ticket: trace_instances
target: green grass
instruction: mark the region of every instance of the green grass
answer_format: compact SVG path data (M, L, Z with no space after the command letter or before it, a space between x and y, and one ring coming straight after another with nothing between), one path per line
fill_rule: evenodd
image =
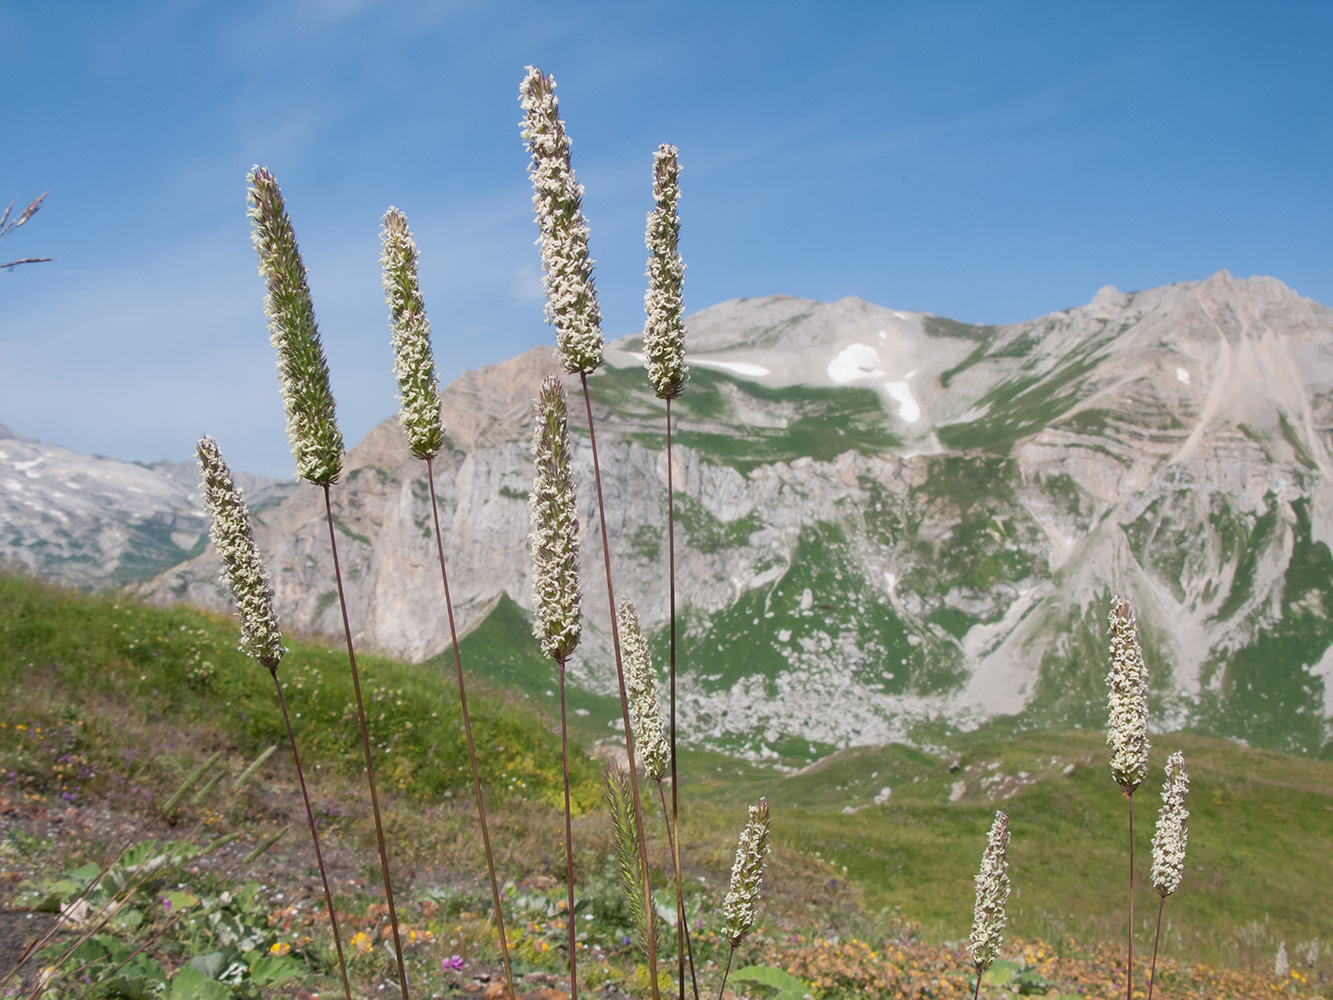
M182 607L154 608L110 594L85 596L14 576L0 576L0 688L21 702L24 691L50 690L48 709L77 707L99 699L124 700L137 704L147 718L169 720L172 725L221 729L247 753L287 740L270 675L234 649L238 633L233 619ZM470 783L453 673L363 654L358 658L372 744L380 748L376 774L388 792L431 800ZM360 774L363 763L345 651L337 647L288 638L289 650L279 671L303 757L348 775ZM505 673L498 669L494 687L483 684L469 694L484 780L498 792L553 803L560 798L559 743L549 737L548 723L500 685ZM585 763L575 770L582 802L596 800L595 770Z
M1101 732L1038 732L973 743L956 756L935 757L901 746L850 749L790 778L730 767L690 780L681 787L685 802L720 802L766 795L773 805L773 831L779 845L816 853L861 884L870 913L885 908L921 921L940 938L965 937L973 903L971 880L996 807L1009 811L1012 834L1009 933L1059 941L1065 932L1087 940L1121 938L1126 918L1127 807L1110 774ZM1170 750L1184 750L1192 778L1189 855L1182 889L1166 903L1172 924L1163 941L1164 952L1192 960L1231 964L1272 958L1266 938L1291 942L1328 934L1333 904L1325 889L1333 873L1333 763L1305 760L1188 734L1155 735L1149 779L1135 796L1136 865L1141 879L1150 865L1150 845L1165 759ZM983 776L1016 778L1023 771L1033 780L1003 799L1013 782L997 781L994 801L978 785ZM1136 910L1147 917L1155 914L1156 895L1145 881L1138 886ZM1267 927L1263 945L1247 951L1245 929L1253 920ZM968 787L961 801L949 803L951 785L962 779ZM887 804L877 807L871 800L885 785L893 789ZM1138 947L1151 947L1151 925L1139 931Z

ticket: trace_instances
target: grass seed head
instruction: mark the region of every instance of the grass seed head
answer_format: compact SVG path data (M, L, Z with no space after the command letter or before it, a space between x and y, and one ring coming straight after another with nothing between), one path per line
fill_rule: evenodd
M210 516L210 535L222 561L222 578L234 599L241 628L241 637L238 648L272 672L276 672L285 650L274 605L274 595L263 563L257 551L241 491L234 484L232 474L214 439L205 435L198 441L196 449L201 471L201 496Z
M760 798L757 804L749 807L748 821L739 838L728 891L723 903L724 935L734 949L752 929L756 920L766 856L770 853L769 838L769 806L765 798Z
M1183 875L1188 835L1187 823L1189 814L1186 804L1189 787L1189 778L1182 753L1178 751L1169 756L1165 769L1166 778L1162 791L1162 802L1152 843L1153 862L1151 875L1153 886L1163 898L1177 890Z
M646 929L647 917L641 873L632 794L628 772L614 760L608 760L604 774L604 800L612 817L618 876L622 892L631 915L631 921L639 948L647 951Z
M634 605L627 600L620 604L618 615L630 714L636 752L650 778L659 782L670 765L670 747L664 731L662 712L657 690L657 679L652 666L650 652L642 634Z
M546 655L563 660L577 647L581 632L581 592L579 578L577 506L572 475L565 391L558 376L548 376L540 386L533 446L535 474L530 500L532 533L534 633Z
M1111 767L1115 779L1125 792L1131 794L1146 777L1150 744L1147 732L1148 707L1147 702L1148 675L1139 640L1135 616L1127 600L1117 596L1113 600L1109 621L1111 669L1107 677L1109 714L1107 742L1112 749Z
M661 399L678 398L688 377L688 369L684 363L684 332L682 290L685 267L678 249L680 223L677 207L680 196L677 149L664 143L655 153L653 166L655 209L648 215L645 241L650 253L646 274L650 282L645 297L646 322L644 336L645 361L655 394Z
M556 328L558 361L570 373L590 373L601 365L603 345L601 319L588 248L589 227L581 209L582 186L577 183L570 162L570 140L561 121L553 78L530 65L519 90L523 113L522 134L531 156L529 173L533 188L533 207L539 231L547 321Z
M420 459L432 458L443 445L444 434L440 414L439 386L430 342L430 328L418 282L416 246L403 212L391 206L383 217L381 262L383 287L389 308L394 352L394 372L399 388L399 422L413 452Z
M978 973L988 969L997 958L1003 939L1002 931L1006 923L1005 907L1010 890L1007 855L1010 838L1007 813L998 810L988 835L987 843L975 884L976 894L973 925L968 946Z
M305 270L293 228L277 182L269 171L256 165L249 175L248 214L253 226L252 239L259 258L259 269L266 282L265 310L269 321L270 339L277 352L277 366L287 423L287 431L299 477L322 487L336 482L341 472L343 441L335 416L335 401L329 385L329 372L319 336Z

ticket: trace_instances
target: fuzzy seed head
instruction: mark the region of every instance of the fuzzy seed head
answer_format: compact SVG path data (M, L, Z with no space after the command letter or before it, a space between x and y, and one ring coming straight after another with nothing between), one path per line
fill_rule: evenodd
M272 673L276 673L285 650L274 605L274 595L261 559L256 549L241 491L234 484L232 474L214 438L203 436L197 444L196 451L201 471L200 489L204 504L210 515L210 535L222 561L222 579L229 589L235 602L241 629L239 650L253 658Z
M1186 804L1189 787L1189 778L1182 753L1178 751L1169 757L1165 768L1166 780L1162 789L1162 805L1159 812L1152 844L1153 859L1152 870L1152 883L1162 897L1168 896L1178 888L1183 875L1188 835L1187 822L1189 814Z
M588 251L588 224L581 210L582 186L577 183L570 162L570 141L560 118L554 79L530 65L519 92L524 116L521 133L532 158L528 171L533 187L533 207L538 226L546 299L545 316L556 329L558 361L568 373L590 373L601 365L603 344L600 311L593 278L593 264Z
M986 846L978 874L975 878L976 895L973 926L969 941L969 949L978 972L989 969L998 956L1002 941L1002 932L1006 922L1005 907L1010 890L1007 855L1010 838L1007 813L998 811L989 832Z
M769 853L769 806L765 798L760 798L757 804L749 807L748 822L739 839L728 892L723 902L724 934L733 948L738 946L752 928L757 918L757 906L760 896L765 859Z
M530 501L532 530L534 631L546 655L562 660L575 650L581 634L581 592L579 579L577 506L571 469L571 456L565 390L558 376L548 376L540 386L533 446L535 474Z
M628 772L616 761L609 759L604 772L603 796L612 820L618 873L621 889L631 916L631 923L637 943L642 950L647 951L647 916L641 872L632 793Z
M671 399L679 396L688 377L688 369L684 363L684 333L682 289L685 266L677 248L680 224L677 206L680 196L677 150L674 146L662 144L654 155L653 173L656 207L647 217L646 244L650 252L646 274L650 282L645 297L646 320L644 338L646 365L655 394L661 399Z
M259 270L266 283L265 310L269 323L270 339L277 352L277 368L287 423L287 431L299 477L324 487L337 481L341 471L343 440L335 417L335 401L329 385L329 372L319 336L305 270L295 235L278 184L269 171L256 165L249 174L248 215L253 225L252 240L259 257Z
M1127 600L1116 596L1108 619L1109 623L1111 668L1107 678L1109 689L1109 714L1107 742L1112 749L1111 767L1115 779L1125 792L1131 794L1146 777L1150 744L1147 732L1148 707L1147 702L1148 675L1139 640L1135 616Z
M665 734L661 707L657 691L657 681L647 644L641 632L635 607L630 601L620 603L618 617L630 716L636 752L650 778L660 782L670 763L670 746Z
M439 389L430 340L430 328L417 278L417 249L403 212L391 206L383 218L381 263L383 288L389 308L394 352L394 371L399 387L399 421L414 454L422 460L432 457L442 448L444 435L440 415Z

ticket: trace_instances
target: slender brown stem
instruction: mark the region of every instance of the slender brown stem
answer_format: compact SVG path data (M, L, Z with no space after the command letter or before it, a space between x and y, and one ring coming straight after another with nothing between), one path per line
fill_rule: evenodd
M612 583L609 544L594 427L586 373L581 373L592 455L607 587L613 645L617 671L637 836L639 846L641 873L644 888L646 937L653 1000L660 1000L657 969L652 893L642 807L638 784L632 728L630 719L616 609Z
M678 946L682 971L684 966L684 957L688 951L689 959L689 966L695 1000L700 1000L691 943L683 900L680 859L678 843L673 834L671 820L666 803L661 779L657 783L667 832L669 849L672 855L676 882ZM680 987L683 993L683 981Z
M574 871L572 849L571 803L568 756L565 673L565 657L558 656L561 721L562 767L564 784L566 865L567 869L567 919L569 934L570 976L570 1000L577 1000L577 988L576 933L574 907Z
M730 947L727 961L719 990L718 1000L722 1000L722 998L734 954L735 945L733 943Z
M974 988L974 993L973 1000L977 1000L982 978L983 970L978 966L976 982Z
M1133 962L1134 904L1134 852L1133 829L1133 790L1128 792L1129 806L1129 919L1128 942L1127 981L1126 999L1132 1000Z
M677 711L676 702L677 646L674 541L674 472L671 417L671 397L666 398L666 435L668 515L669 665L669 682L671 806L670 823L673 835L677 887L677 902L687 948L689 944L688 926L683 921L684 908L679 859L679 826L677 752ZM684 972L685 950L680 948L678 935L678 976L679 1000L685 1000ZM695 1000L699 999L691 948L690 971L694 987Z
M346 644L357 706L366 768L382 871L403 1000L410 1000L391 880L374 775L368 729L350 629L350 625L338 558L329 485L323 486L326 508L327 522Z
M1162 914L1164 906L1165 896L1160 896L1159 907L1154 944L1154 949L1150 975L1150 981L1147 1000L1152 1000L1155 982L1155 970L1160 939L1161 923Z
M447 574L433 473L433 458L427 457L426 462L436 542L451 640L454 656L461 711L473 781L474 792L492 891L503 964L510 997L516 997L502 911L501 897L493 857L467 700L458 639Z
M322 854L315 821L300 759L281 684L275 669L271 671L287 731L304 803L316 859L322 882L339 964L339 969L347 1000L352 1000L340 938L335 907Z

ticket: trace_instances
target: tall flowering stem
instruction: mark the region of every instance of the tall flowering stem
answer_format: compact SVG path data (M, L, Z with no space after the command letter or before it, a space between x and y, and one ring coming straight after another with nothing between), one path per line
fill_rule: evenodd
M399 387L399 420L413 454L425 461L436 544L452 648L476 805L493 897L502 960L510 998L516 997L504 923L501 895L495 867L479 773L443 547L432 460L444 443L438 384L430 338L430 328L417 276L417 249L403 212L391 206L383 218L382 241L382 281L389 309L395 360L394 371Z
M282 688L276 673L285 650L274 605L274 594L256 547L243 498L215 440L205 435L197 444L196 451L201 471L201 496L210 517L210 535L222 561L222 578L234 599L241 628L239 648L271 673L282 712L303 797L310 832L323 887L345 995L351 999L336 913L302 767Z
M661 144L653 157L653 191L656 208L648 214L645 241L650 253L646 270L649 285L645 295L646 321L644 331L645 362L655 394L666 403L667 516L669 615L669 687L672 850L675 869L678 918L678 979L680 999L684 999L684 957L689 945L688 930L683 918L683 888L680 881L676 711L677 648L674 539L674 473L671 418L671 401L680 395L689 372L684 362L684 333L682 289L685 266L678 249L680 222L677 206L680 198L678 152L674 146Z
M761 797L756 804L749 807L747 824L740 835L730 878L729 889L723 903L723 934L730 946L728 958L718 996L722 998L735 950L752 929L756 920L766 859L769 853L770 817L769 803Z
M1111 767L1113 776L1129 802L1129 915L1126 999L1131 1000L1133 974L1134 889L1133 793L1146 777L1150 744L1147 732L1147 702L1148 674L1139 640L1135 615L1126 599L1115 596L1108 618L1111 668L1107 678L1109 690L1107 743L1112 749Z
M1159 811L1153 843L1152 883L1159 895L1159 906L1148 997L1152 999L1155 981L1155 968L1160 940L1161 920L1165 899L1178 888L1183 876L1188 836L1187 824L1189 813L1186 804L1189 788L1189 778L1182 752L1177 751L1169 757L1165 769L1166 779L1162 789L1162 805Z
M587 378L602 362L601 310L597 302L587 244L588 227L581 210L582 187L576 182L570 162L570 142L560 117L553 78L530 66L520 88L520 99L525 115L522 132L532 158L528 171L534 188L533 202L543 263L547 321L556 327L557 357L566 372L579 374L584 397L593 462L614 655L616 663L642 877L646 895L651 895L650 874L615 600L600 467ZM655 935L647 934L649 971L653 998L659 1000ZM654 921L650 906L647 921Z
M376 785L368 731L338 555L330 489L341 473L343 439L336 421L328 368L315 320L307 279L292 225L276 180L267 170L256 166L249 175L249 211L260 272L266 283L265 309L269 319L270 337L277 352L281 392L287 416L287 429L299 476L323 489L329 538L346 645L354 689L383 878L403 1000L409 1000L408 986Z
M266 285L265 307L272 343L277 353L277 367L289 438L299 477L324 487L336 482L341 472L343 439L335 417L335 402L329 383L329 372L319 336L305 270L293 228L279 186L270 171L256 165L249 174L249 217L252 223L252 240L259 258L259 268Z
M684 982L684 965L687 955L694 994L698 999L698 987L682 893L678 843L671 813L667 806L663 782L671 763L671 747L665 734L656 677L647 643L642 634L634 604L624 600L620 605L620 627L635 744L640 752L646 775L657 784L674 869L677 909L677 940L680 969L679 987L683 1000Z
M556 660L558 666L561 720L562 764L564 786L567 899L571 1000L577 1000L577 947L574 917L574 876L565 675L567 659L576 647L581 635L581 589L579 579L577 502L574 488L565 391L559 376L547 376L539 390L533 443L534 483L530 498L532 532L534 633L545 654Z
M1005 906L1010 892L1007 854L1010 838L1007 813L998 810L989 833L979 871L975 879L976 894L973 925L968 945L977 973L974 1000L978 994L982 975L991 967L998 956L1003 938L1002 932L1006 922Z

